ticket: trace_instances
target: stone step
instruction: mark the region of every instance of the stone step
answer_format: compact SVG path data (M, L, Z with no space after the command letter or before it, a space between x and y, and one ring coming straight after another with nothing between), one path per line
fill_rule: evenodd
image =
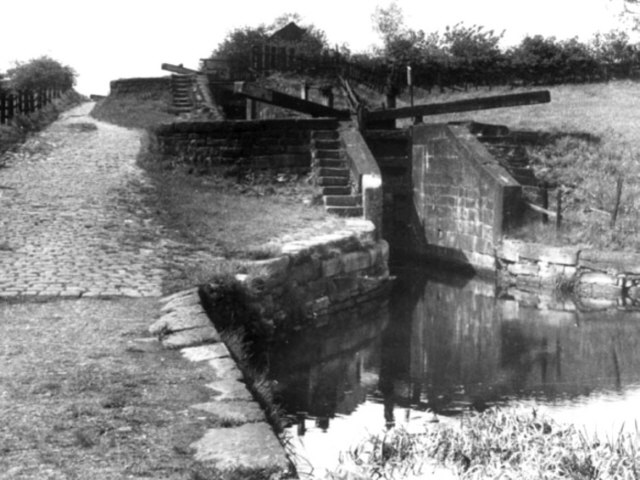
M193 110L192 109L191 107L177 107L173 106L168 109L169 113L176 114L185 113L189 113Z
M317 164L319 167L324 168L335 168L346 169L346 163L344 160L340 159L341 160L335 159L326 159L322 158L324 159L318 159Z
M334 130L318 130L312 132L312 138L315 140L335 140L339 139L339 132L338 132Z
M343 217L357 217L363 215L363 207L342 206L344 207L338 206L325 207L327 212L333 214Z
M347 195L351 195L352 191L351 187L345 186L326 186L321 189L322 196L326 196Z
M325 195L323 197L324 205L327 207L331 207L335 206L346 207L348 206L353 207L357 207L362 205L362 199L361 195Z
M346 168L325 168L323 167L318 169L318 177L349 177L350 171Z
M338 150L341 148L340 141L336 140L328 140L316 139L314 142L315 148L320 149Z
M328 176L324 177L319 177L317 182L319 186L347 186L349 183L349 177L341 177Z
M316 149L314 153L315 158L320 158L341 159L342 157L342 150L341 150Z

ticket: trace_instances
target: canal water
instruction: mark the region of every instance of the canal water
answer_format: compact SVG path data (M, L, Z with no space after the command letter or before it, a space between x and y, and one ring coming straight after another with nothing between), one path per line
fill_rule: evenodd
M409 428L431 420L434 415L452 417L498 405L523 405L538 408L562 423L573 423L589 432L611 437L622 428L634 428L640 412L640 313L629 311L582 311L566 301L563 309L554 309L521 303L498 291L493 281L470 276L437 274L438 268L404 268L393 272L398 278L388 301L382 300L333 320L326 328L300 334L274 346L268 354L271 378L277 382L277 398L293 422L289 430L299 457L309 463L307 470L318 472L336 465L340 452L354 446L370 433L378 433L393 425L405 424Z

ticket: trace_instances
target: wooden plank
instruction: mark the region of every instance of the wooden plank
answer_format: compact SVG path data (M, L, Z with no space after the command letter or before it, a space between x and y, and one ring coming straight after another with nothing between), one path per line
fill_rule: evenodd
M427 104L386 110L372 111L367 113L367 119L373 121L407 118L442 114L499 108L537 104L544 103L549 103L551 100L549 91L541 91L503 95L432 104Z
M314 117L330 117L344 119L350 118L350 112L346 110L339 110L314 102L309 101L273 90L264 88L248 82L219 83L217 86L224 89L251 99L285 108L312 115Z
M176 65L165 63L164 62L161 66L162 69L173 73L182 74L197 74L201 72L187 68L186 68L181 65Z

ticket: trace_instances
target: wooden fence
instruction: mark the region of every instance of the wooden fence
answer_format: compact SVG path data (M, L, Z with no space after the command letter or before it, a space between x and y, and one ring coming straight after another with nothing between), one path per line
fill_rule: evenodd
M22 114L27 115L37 111L61 96L62 91L57 89L41 89L43 90L14 92L0 92L0 124L5 124L11 121L15 117Z

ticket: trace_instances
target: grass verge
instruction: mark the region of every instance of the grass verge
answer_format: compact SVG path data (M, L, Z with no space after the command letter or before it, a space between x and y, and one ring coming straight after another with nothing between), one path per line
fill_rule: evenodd
M203 435L206 428L225 425L222 419L189 410L190 405L207 401L211 393L203 386L216 378L207 364L196 364L182 359L178 352L160 349L158 342L146 342L148 323L157 313L156 300L119 300L83 300L22 304L0 303L0 361L3 367L0 377L0 467L3 479L88 479L155 478L182 480L198 478L198 466L193 460L189 445Z

